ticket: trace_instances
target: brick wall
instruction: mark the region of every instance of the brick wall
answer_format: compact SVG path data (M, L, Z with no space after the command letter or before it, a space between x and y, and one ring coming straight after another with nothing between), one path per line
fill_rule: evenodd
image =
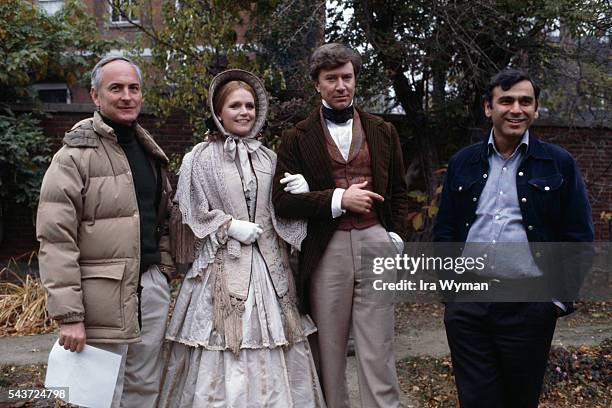
M612 131L608 129L574 128L547 126L539 126L534 130L543 140L560 145L569 151L576 160L586 184L590 202L593 210L593 221L595 225L595 240L604 241L612 240L609 227L600 217L603 211L612 212Z
M166 120L163 124L156 118L149 114L140 114L139 123L150 132L169 157L175 154L183 154L188 147L192 145L193 131L185 116L181 114L177 114ZM44 120L41 123L45 133L53 142L53 150L57 150L61 145L61 141L66 131L70 129L74 124L83 119L91 117L94 109L93 105L85 104L79 106L79 112L59 111L52 112L52 117Z
M33 223L33 215L28 208L5 202L2 210L4 224L3 239L0 245L0 261L37 249L38 245L35 236L35 229ZM154 137L170 158L177 154L182 155L188 147L192 145L193 131L183 115L177 114L161 125L156 117L143 113L140 118L140 122ZM56 152L60 147L64 133L80 120L91 117L94 107L89 104L60 105L49 105L45 110L53 116L40 122L45 132L52 142L52 150Z
M593 209L593 218L596 228L596 240L606 241L611 239L608 225L600 220L601 211L612 211L612 133L610 129L577 127L573 128L540 124L534 127L535 132L543 139L563 146L575 157L585 179ZM0 247L0 260L32 250L37 248L31 212L26 208L5 203L4 209L4 239ZM139 121L153 135L169 157L177 154L182 155L188 147L192 145L193 132L183 115L177 114L161 124L155 117L144 113ZM53 149L58 150L65 131L71 128L73 124L80 120L91 116L93 105L74 105L54 106L48 109L53 116L41 122L45 132L53 142Z

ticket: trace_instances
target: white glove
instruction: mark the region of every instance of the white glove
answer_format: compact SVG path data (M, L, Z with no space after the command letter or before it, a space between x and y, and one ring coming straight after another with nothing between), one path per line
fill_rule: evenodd
M259 224L249 222L236 219L232 219L232 220L228 229L228 235L233 238L247 245L251 244L256 241L263 231L263 230Z
M280 184L287 184L283 190L289 192L292 194L297 194L310 192L308 184L303 175L299 174L292 175L286 171L284 174L285 177L280 180Z
M395 246L396 246L398 253L402 254L404 247L404 243L402 239L397 233L389 231L388 234Z

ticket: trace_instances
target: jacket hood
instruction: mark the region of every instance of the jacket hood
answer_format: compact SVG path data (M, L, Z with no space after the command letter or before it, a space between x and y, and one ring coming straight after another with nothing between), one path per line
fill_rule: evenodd
M208 95L208 104L212 115L212 119L219 132L227 137L229 134L218 119L213 107L213 99L216 92L227 82L235 80L242 81L250 85L255 92L256 98L255 104L256 106L256 116L254 126L245 138L253 138L260 132L264 125L267 115L269 103L268 98L263 81L248 71L237 69L231 69L222 72L214 77L210 85Z

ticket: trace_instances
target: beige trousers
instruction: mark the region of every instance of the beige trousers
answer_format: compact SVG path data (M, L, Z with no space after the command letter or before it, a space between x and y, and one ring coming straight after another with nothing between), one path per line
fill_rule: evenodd
M367 255L371 243L390 243L390 238L382 226L377 225L363 230L336 231L326 249L319 265L311 277L310 295L311 315L319 331L311 339L311 343L317 354L321 380L328 408L349 407L345 373L346 367L346 349L349 332L352 326L354 336L361 404L363 408L388 408L399 407L399 386L397 378L393 348L394 322L393 296L374 296L371 290L367 288L378 277L361 266L362 255ZM370 256L394 256L394 251L390 248L382 253L371 253Z
M142 322L141 335L142 341L138 343L122 344L89 343L93 346L122 355L122 359L112 403L113 408L121 407L128 408L155 407L159 392L162 366L163 365L162 348L170 300L170 291L167 280L159 269L157 265L152 265L141 277L141 286L143 287L141 295L141 318Z

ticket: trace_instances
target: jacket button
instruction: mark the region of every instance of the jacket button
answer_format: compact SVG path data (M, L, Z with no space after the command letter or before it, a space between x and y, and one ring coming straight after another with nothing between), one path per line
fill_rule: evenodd
M522 176L525 174L521 171L519 171L518 174L518 176Z
M476 202L477 201L477 197L473 197L473 202Z
M540 252L536 252L535 256L538 258L542 257L541 256L541 253Z
M528 230L531 230L529 231L533 230L533 226L531 225L529 225L528 228Z
M484 175L483 173L483 177L485 180L488 176L488 175L486 172Z
M547 191L551 190L550 189L550 187L549 186L545 186L544 190Z
M521 197L521 202L524 203L528 202L527 201L527 200L524 196L522 199Z
M460 186L459 186L458 190L461 191L462 191L462 188L464 187Z
M466 221L465 226L468 227L469 225L468 221L467 223Z

